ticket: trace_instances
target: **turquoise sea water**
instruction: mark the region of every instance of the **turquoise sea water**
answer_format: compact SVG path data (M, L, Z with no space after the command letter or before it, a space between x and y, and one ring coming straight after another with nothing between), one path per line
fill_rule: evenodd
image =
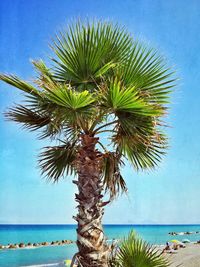
M76 247L73 243L69 245L37 248L32 249L4 250L0 250L0 266L3 267L39 266L60 266L64 259L71 258L76 251ZM41 242L48 241L48 242L66 239L76 240L76 225L0 225L0 244L6 245L10 243L16 243ZM200 225L105 225L104 227L107 238L110 239L116 238L117 239L127 235L129 231L133 229L145 240L153 244L163 244L171 239L177 239L181 241L182 239L187 238L193 241L200 240L200 234L185 235L172 237L167 233L172 232L193 232L200 231Z

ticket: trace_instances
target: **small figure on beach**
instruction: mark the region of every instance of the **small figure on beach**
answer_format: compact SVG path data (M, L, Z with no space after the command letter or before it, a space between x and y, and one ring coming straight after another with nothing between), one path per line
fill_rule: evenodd
M164 252L169 253L176 253L176 252L178 249L179 248L177 244L169 243L171 242L166 242L166 246L165 247L162 251L162 253L166 253Z

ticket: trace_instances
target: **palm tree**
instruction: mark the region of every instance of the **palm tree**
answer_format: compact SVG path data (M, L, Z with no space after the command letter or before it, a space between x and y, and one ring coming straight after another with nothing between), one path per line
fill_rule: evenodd
M56 36L51 47L54 53L54 58L50 58L53 64L49 67L41 60L32 62L38 74L33 83L29 83L13 75L0 75L1 80L25 92L25 103L12 107L5 114L6 118L21 124L30 131L40 130L39 138L48 138L59 142L58 146L45 147L39 157L39 163L43 174L56 183L63 176L73 175L77 179L73 181L79 189L74 199L78 202L78 214L74 218L77 222L77 235L78 257L80 266L107 266L108 249L102 229L102 219L104 207L121 192L127 191L126 184L121 174L120 169L128 159L136 170L150 168L154 168L160 160L166 148L166 138L160 129L163 124L161 119L166 112L169 93L174 84L173 74L155 50L149 48L135 40L124 29L110 23L82 23L78 22ZM106 201L102 198L105 192L110 193L110 198Z
M110 266L119 267L168 267L170 264L168 260L168 259L163 256L161 251L159 251L156 247L151 245L144 241L139 237L137 236L135 232L131 231L128 236L129 237L124 238L122 242L120 243L118 247L117 246L113 252L112 262L111 260L110 262Z

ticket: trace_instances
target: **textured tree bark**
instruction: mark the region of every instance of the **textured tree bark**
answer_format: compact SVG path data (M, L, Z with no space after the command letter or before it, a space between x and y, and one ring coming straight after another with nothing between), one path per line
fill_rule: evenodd
M102 162L103 158L101 153L94 148L99 138L90 137L89 135L82 135L81 137L82 145L78 152L77 158L75 163L78 174L78 181L74 183L76 183L78 187L78 194L76 194L76 200L78 203L78 214L75 218L78 224L77 231L77 245L79 250L78 255L79 267L108 267L108 247L106 244L102 226L103 206L104 204L102 200L102 191L101 172Z

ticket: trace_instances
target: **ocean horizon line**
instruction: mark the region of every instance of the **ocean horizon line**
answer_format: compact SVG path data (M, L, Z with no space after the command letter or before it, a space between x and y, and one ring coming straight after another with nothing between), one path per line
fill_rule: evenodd
M164 224L154 223L137 223L121 224L115 223L117 224L110 223L106 223L102 225L105 226L200 226L200 223L168 223ZM75 226L78 224L74 224L50 223L51 224L45 223L35 223L37 224L31 223L22 223L18 224L14 223L0 223L0 226L35 226Z

